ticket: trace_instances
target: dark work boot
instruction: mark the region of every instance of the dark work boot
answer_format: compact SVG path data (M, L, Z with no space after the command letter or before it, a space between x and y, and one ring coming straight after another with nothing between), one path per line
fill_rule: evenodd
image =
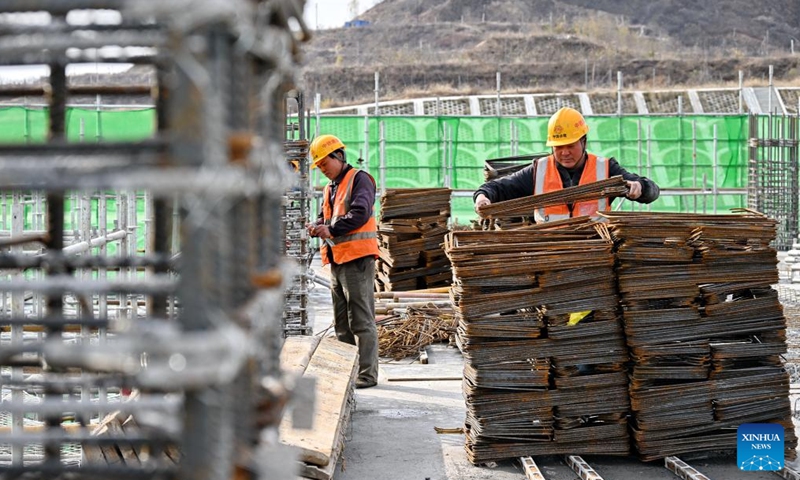
M359 377L356 381L355 385L357 389L365 388L369 388L377 385L377 382L374 380L364 379Z

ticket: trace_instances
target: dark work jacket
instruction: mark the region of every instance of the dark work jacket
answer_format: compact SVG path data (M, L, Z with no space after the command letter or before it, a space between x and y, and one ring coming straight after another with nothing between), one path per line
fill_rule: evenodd
M478 194L482 193L493 203L534 195L534 181L533 177L534 165L532 164L508 176L486 182L477 189L473 196L473 202ZM609 161L609 177L621 175L625 180L638 181L642 186L642 193L640 197L633 201L646 204L651 203L659 197L660 191L659 187L650 179L628 172L612 157ZM557 168L561 178L563 187L566 188L579 185L585 162L580 167L570 170L557 163Z

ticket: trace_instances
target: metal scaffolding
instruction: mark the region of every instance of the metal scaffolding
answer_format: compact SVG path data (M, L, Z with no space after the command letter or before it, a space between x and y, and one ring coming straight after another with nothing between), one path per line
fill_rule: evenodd
M282 194L293 179L284 159L285 96L295 81L297 42L308 36L302 18L303 0L184 0L169 2L146 0L8 0L3 12L21 14L4 17L0 30L0 62L6 65L47 65L50 71L44 87L50 128L45 142L0 146L3 230L0 234L0 403L0 478L177 478L181 479L292 478L294 463L277 443L277 425L291 389L280 370L278 354L282 341L281 317L285 287L294 270L283 258ZM104 85L76 88L66 73L70 64L96 61L141 65L153 73L152 95L157 114L157 129L149 140L133 142L68 142L66 106L74 94L126 95L130 89ZM135 418L138 429L97 432L98 421L111 411ZM116 21L73 22L74 11L115 10ZM135 448L137 462L112 461L109 455L121 444ZM33 12L46 12L47 22L22 21ZM82 448L102 450L99 460L78 454ZM174 446L180 453L178 459L164 453Z

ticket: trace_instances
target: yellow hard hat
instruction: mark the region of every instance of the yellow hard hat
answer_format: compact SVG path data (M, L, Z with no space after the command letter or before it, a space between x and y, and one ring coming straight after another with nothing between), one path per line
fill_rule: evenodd
M588 133L589 129L582 114L573 108L567 107L563 107L551 116L548 125L547 139L546 146L550 147L568 145L576 142Z
M339 149L345 149L345 146L340 139L333 135L327 134L319 136L313 140L309 149L312 161L312 168L316 168L319 162L333 152Z

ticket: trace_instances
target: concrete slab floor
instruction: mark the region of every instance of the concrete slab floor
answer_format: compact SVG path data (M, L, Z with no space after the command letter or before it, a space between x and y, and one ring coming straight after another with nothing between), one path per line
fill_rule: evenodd
M436 376L436 366L449 367L440 369L450 371L454 363L464 362L456 348L437 345L429 358L437 363L426 365L414 364L413 359L400 362L382 359L379 383L373 388L356 390L356 403L346 434L345 446L334 475L333 480L477 480L481 479L504 480L525 480L525 474L517 462L507 461L491 466L475 466L469 463L464 447L464 434L437 434L433 427L458 428L463 426L466 409L459 380L418 380L390 381L389 377L403 377L399 372L413 371L415 375L428 369ZM633 457L585 456L585 460L604 478L618 480L673 479L678 477L664 468L663 461L644 463ZM777 477L770 472L738 472L734 455L708 455L698 454L682 456L685 461L712 479L737 480L764 480ZM319 285L310 291L311 318L315 333L321 333L331 326L332 310L329 290ZM578 477L559 456L542 456L534 459L547 480L574 480ZM326 334L333 335L332 326Z

